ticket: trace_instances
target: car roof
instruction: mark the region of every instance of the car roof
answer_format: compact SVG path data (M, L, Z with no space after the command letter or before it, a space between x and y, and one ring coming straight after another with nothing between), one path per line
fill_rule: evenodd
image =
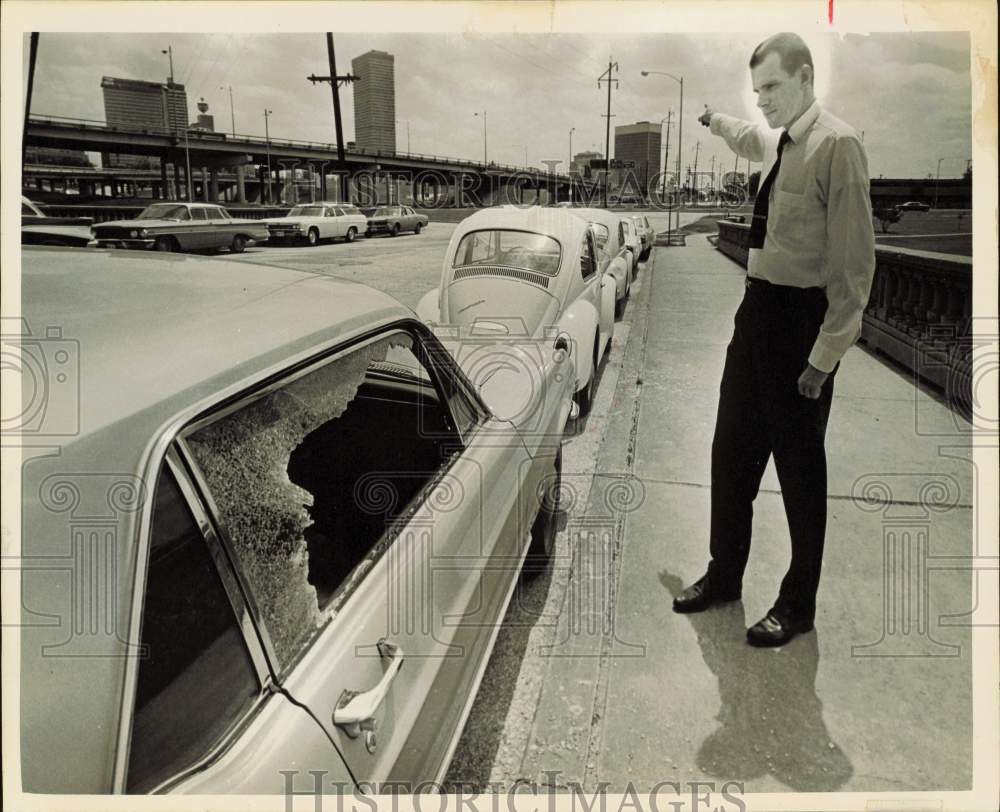
M571 210L574 214L588 221L601 223L609 227L617 225L624 218L608 210L596 208L581 208Z
M456 247L460 238L471 231L486 229L504 229L523 230L547 234L554 237L565 245L572 246L583 237L586 225L572 210L551 207L506 205L501 207L493 207L476 212L462 220L455 230L449 252Z
M78 439L115 425L141 421L140 436L151 434L172 410L249 379L297 353L351 332L360 325L410 316L411 312L390 296L361 284L314 273L258 264L182 255L110 250L31 247L22 252L22 315L33 337L52 335L79 353ZM120 465L132 470L129 454L120 452Z

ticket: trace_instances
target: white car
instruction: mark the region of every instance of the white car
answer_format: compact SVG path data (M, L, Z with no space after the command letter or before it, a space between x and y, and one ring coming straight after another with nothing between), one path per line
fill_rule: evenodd
M656 238L656 232L645 215L633 215L632 220L635 225L640 237L642 248L639 259L645 262L648 258Z
M347 242L353 242L356 237L366 231L367 219L358 208L350 204L330 202L295 205L285 217L268 219L267 224L271 242L305 241L313 247L323 240L332 239L342 239Z
M633 278L638 271L638 266L643 247L642 241L632 217L623 217L622 221L624 228L625 243L631 254L631 270Z
M601 359L609 348L614 329L616 279L607 273L594 230L577 213L549 207L483 209L462 221L454 231L445 254L440 287L427 293L416 307L419 317L433 326L449 325L468 335L518 337L561 348L570 355L575 377L575 396L579 416L585 416L591 409ZM470 375L479 387L483 382L475 375Z
M629 296L634 262L633 255L626 241L626 226L621 216L605 209L585 208L572 210L573 214L585 220L594 228L601 254L600 261L606 273L613 277L615 284L615 316L620 317L624 314L625 304Z

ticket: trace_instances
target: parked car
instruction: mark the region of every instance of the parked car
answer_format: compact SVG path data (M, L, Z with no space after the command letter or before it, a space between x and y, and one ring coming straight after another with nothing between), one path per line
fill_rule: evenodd
M925 202L915 201L908 201L897 206L898 209L905 211L913 211L926 212L930 210L931 206Z
M387 233L391 236L396 236L403 231L411 231L415 234L420 234L423 228L429 224L429 218L425 215L417 213L410 206L393 205L377 207L368 218L366 236L382 233Z
M448 325L484 335L519 336L561 344L573 364L576 398L581 417L591 410L600 363L609 347L614 330L615 280L606 271L593 229L574 212L550 207L485 208L459 222L446 249L440 286L424 295L417 307L417 314L431 325Z
M146 207L135 219L105 222L94 226L94 234L99 247L145 249L169 252L176 251L210 250L226 248L235 253L240 253L248 246L268 238L267 226L263 220L234 219L224 207L215 204L172 201L154 203Z
M91 227L94 219L87 217L51 217L45 214L27 197L21 196L21 243L25 245L54 245L83 247L96 244L93 238Z
M25 792L76 794L149 792L283 794L287 778L279 771L298 770L297 787L321 770L325 787L386 780L441 781L465 721L526 554L536 561L552 549L561 471L558 438L572 404L572 375L561 375L559 351L546 343L541 366L507 367L477 390L429 329L394 299L370 288L312 273L204 258L110 256L109 252L30 248L23 251L21 346L49 379L50 409L23 413L25 436L59 447L57 454L34 455L22 468L20 675L20 761ZM533 399L533 426L496 413L515 397Z
M630 291L634 258L626 242L626 228L622 216L605 209L589 208L573 209L572 213L590 223L594 228L600 253L599 260L603 268L615 281L616 291L614 312L616 317L622 317Z
M625 244L631 256L630 269L633 279L638 270L640 255L642 252L642 242L634 222L631 217L623 217L622 222L624 229Z
M641 239L642 247L639 259L646 262L657 237L655 230L651 225L646 215L634 215L632 218Z
M367 230L367 219L356 206L348 204L332 202L295 205L285 217L266 220L270 242L304 241L313 246L326 239L342 239L347 242L353 242L356 237Z

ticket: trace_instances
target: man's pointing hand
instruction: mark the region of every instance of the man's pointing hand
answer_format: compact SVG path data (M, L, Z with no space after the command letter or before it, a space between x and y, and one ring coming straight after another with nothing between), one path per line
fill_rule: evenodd
M711 117L715 112L705 104L705 109L702 115L699 116L698 121L703 125L707 127L710 126Z

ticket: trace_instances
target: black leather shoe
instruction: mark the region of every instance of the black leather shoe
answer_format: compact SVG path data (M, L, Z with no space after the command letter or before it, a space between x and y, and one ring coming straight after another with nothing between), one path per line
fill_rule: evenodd
M766 616L747 630L747 639L751 645L759 647L775 647L783 645L798 634L810 631L814 628L813 620L794 620L772 610Z
M714 604L739 600L741 596L740 590L730 591L723 591L714 589L707 574L685 589L673 602L674 611L680 613L694 613L704 611Z

